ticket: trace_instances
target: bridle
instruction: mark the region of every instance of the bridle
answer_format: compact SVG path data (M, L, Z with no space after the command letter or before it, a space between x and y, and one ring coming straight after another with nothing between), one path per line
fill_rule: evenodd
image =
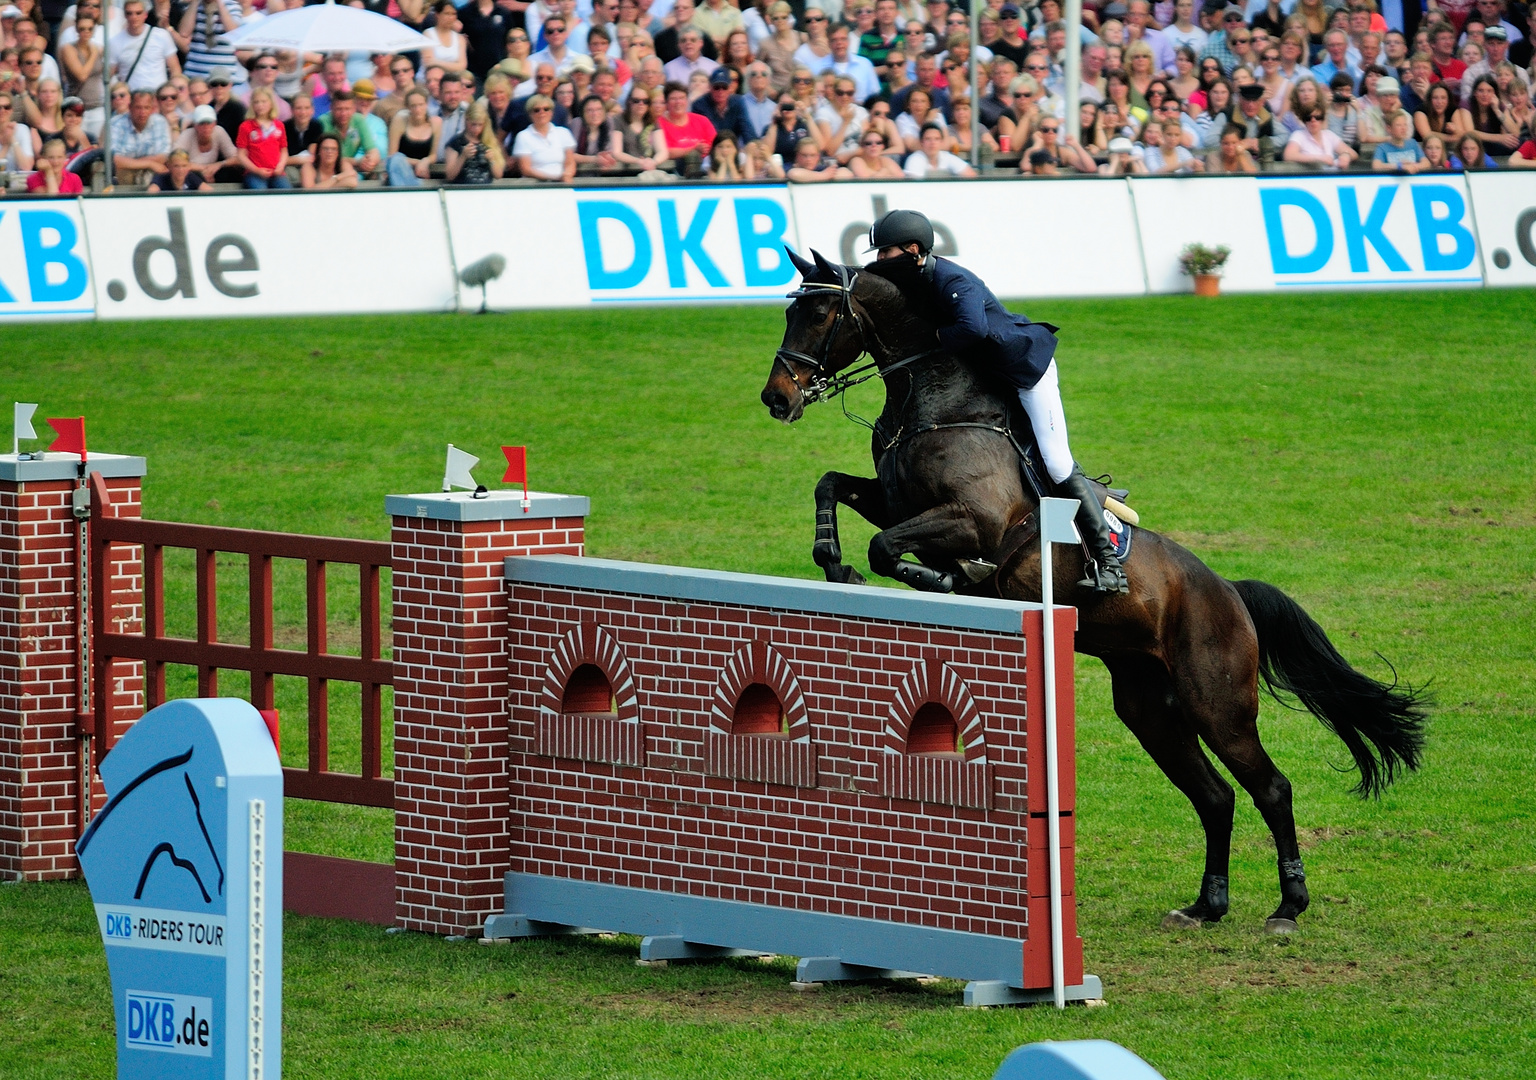
M794 364L813 373L808 383L802 383L798 372L792 366L790 372L792 380L801 387L808 404L836 394L830 390L839 376L827 370L830 354L845 320L852 319L858 326L858 317L852 307L852 291L858 279L858 272L850 273L840 265L836 268L840 279L839 283L802 282L802 286L786 295L795 301L808 296L834 294L838 295L838 306L831 330L822 340L819 356L782 347L776 351L775 358L788 366ZM860 328L860 355L864 355L862 328Z
M831 329L822 340L819 356L780 347L774 357L790 369L791 378L801 389L807 405L837 397L852 388L878 376L883 379L920 360L944 350L939 348L927 350L896 361L882 370L875 361L837 373L827 371L830 354L845 320L851 318L859 331L860 357L869 354L864 341L864 328L852 305L852 293L860 274L839 264L834 267L840 278L839 283L803 282L801 287L787 294L788 298L796 300L809 296L835 294L840 298ZM808 382L802 383L799 375L792 365L809 370L812 374Z

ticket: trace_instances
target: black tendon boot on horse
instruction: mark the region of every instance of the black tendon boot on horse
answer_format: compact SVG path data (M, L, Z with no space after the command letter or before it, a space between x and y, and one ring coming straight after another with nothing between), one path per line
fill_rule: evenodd
M1079 508L1075 518L1075 522L1092 557L1091 561L1085 563L1085 578L1077 584L1104 594L1129 593L1129 586L1122 566L1115 553L1108 526L1104 518L1101 505L1089 482L1075 461L1071 474L1057 486L1064 497L1079 500Z

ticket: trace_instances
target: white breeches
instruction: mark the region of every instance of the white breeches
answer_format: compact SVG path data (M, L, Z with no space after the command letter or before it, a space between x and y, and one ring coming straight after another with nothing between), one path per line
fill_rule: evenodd
M1052 360L1045 372L1032 389L1018 391L1020 400L1030 420L1045 470L1054 483L1062 483L1071 473L1075 463L1069 446L1066 422L1060 396L1056 361Z

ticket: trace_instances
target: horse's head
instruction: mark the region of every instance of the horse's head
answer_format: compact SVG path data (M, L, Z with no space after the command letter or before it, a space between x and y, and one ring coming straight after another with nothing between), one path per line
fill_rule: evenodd
M760 397L774 418L790 424L802 416L805 406L815 400L831 376L853 364L865 352L864 311L854 292L864 275L857 269L829 262L813 250L814 262L809 262L787 248L789 257L803 279L800 288L789 295L795 300L786 311L787 329Z

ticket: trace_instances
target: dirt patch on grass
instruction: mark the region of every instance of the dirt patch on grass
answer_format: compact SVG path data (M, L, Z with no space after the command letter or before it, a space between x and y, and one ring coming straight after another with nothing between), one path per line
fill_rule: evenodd
M631 1016L664 1021L750 1023L773 1017L805 1017L820 1013L845 1013L850 1004L916 1010L958 1007L964 984L948 980L920 984L905 980L848 984L829 984L814 993L793 992L787 979L778 985L744 985L626 991L592 998L592 1005Z

